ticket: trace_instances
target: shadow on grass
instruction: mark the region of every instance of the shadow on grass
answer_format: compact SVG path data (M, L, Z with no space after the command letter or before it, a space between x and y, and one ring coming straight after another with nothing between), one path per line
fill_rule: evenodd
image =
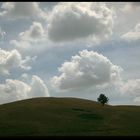
M102 120L103 118L103 117L97 114L89 113L91 114L88 114L84 113L77 116L80 118L86 120Z
M77 108L72 108L72 110L77 111L87 112L91 112L91 111L83 109Z

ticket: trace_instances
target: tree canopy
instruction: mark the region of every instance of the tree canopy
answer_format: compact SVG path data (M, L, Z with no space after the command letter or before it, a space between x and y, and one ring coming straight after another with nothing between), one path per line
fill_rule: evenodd
M98 98L97 97L98 102L99 102L104 106L105 103L108 103L109 100L108 97L107 98L104 94L100 94Z

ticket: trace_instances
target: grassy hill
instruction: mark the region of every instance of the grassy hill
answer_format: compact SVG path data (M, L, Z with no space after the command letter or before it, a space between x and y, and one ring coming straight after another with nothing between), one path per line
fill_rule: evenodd
M123 136L130 135L140 135L140 106L115 106L105 105L104 107L98 103L93 101L86 100L74 98L54 98L50 97L48 98L37 98L31 99L0 105L0 136L17 135L24 135L41 136L39 135L47 136L54 135L52 136L66 135L64 136L79 135L90 135L94 136L99 135L125 135Z

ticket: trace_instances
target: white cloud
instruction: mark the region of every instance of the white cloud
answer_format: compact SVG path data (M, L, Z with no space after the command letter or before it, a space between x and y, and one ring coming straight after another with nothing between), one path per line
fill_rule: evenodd
M82 89L84 88L85 89L91 87L96 87L100 86L101 87L110 84L117 84L121 79L120 75L120 71L122 70L119 66L112 64L109 59L102 55L92 51L82 50L84 51L79 52L79 55L73 56L72 55L71 61L67 62L64 62L60 68L59 67L59 72L62 74L59 76L54 76L51 80L52 85L56 86L61 89L64 90Z
M48 94L48 90L43 80L38 77L39 76L33 75L32 78L31 85L30 86L32 87L30 92L32 97L37 97L50 96Z
M131 2L131 6L133 6L135 8L140 8L140 2Z
M140 83L140 79L131 79L133 80L129 80L125 83L123 85L121 88L122 93L131 95L131 96L135 97L139 97L140 95L140 85L139 87Z
M107 8L107 7L104 3L88 2L83 3L83 2L72 2L66 3L68 2L64 3L60 3L55 6L54 7L48 18L48 34L49 38L55 42L71 41L73 40L85 38L90 38L96 41L97 40L103 39L108 37L108 36L112 34L113 20L113 13L111 9Z
M23 81L27 81L26 82L30 79L29 78L27 73L23 73L21 76L21 80Z
M126 13L128 13L138 10L140 10L140 2L128 2L128 4L127 2L121 10L122 11Z
M122 12L127 13L132 11L133 7L131 3L126 3L122 9L121 10Z
M15 69L19 69L17 68L25 70L30 70L31 68L32 67L28 66L28 64L31 60L33 58L27 57L24 59L22 57L20 53L16 50L7 51L0 49L0 75L10 74L10 70Z
M10 43L11 44L17 47L28 48L31 46L31 43L36 43L45 39L46 38L45 36L45 32L43 28L41 23L39 22L33 22L31 26L30 25L29 29L23 32L19 33L19 41L17 40L11 40Z
M0 17L8 18L12 19L23 18L29 18L33 16L34 17L38 17L45 18L46 16L44 12L43 12L39 6L39 3L35 2L4 2L1 7L3 9L0 13Z
M6 32L1 29L1 26L0 28L0 41L4 39L4 37L6 34Z
M0 92L1 90L0 96L1 98L0 103L8 102L10 101L14 101L27 98L28 97L27 94L30 90L30 86L25 83L21 81L9 79L8 78L5 82L5 84L0 84Z
M133 100L135 104L140 104L140 97L137 97Z
M49 95L49 93L47 87L42 79L35 75L33 75L31 80L29 84L25 82L19 80L7 79L4 84L0 84L0 104L11 102L19 100L28 99L26 98L41 97L48 97Z
M10 44L18 48L21 48L28 49L31 45L29 41L18 40L20 41L16 40L12 40L11 39Z
M140 79L132 79L130 80L126 81L128 82L124 82L120 88L121 91L123 95L126 95L131 97L132 99L133 104L139 104L140 102Z
M136 25L135 28L126 33L121 36L121 38L127 41L139 41L140 39L140 23Z
M26 41L35 40L33 39L38 39L43 36L44 32L44 30L41 23L37 22L33 22L29 29L30 30L24 31L26 32L21 32L19 35L20 39Z

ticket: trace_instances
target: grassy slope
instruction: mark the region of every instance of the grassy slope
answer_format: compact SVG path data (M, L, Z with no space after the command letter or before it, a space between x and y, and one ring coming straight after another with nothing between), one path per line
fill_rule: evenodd
M31 99L10 103L4 105L0 105L0 136L5 135L3 136L12 135L140 135L140 107L136 106L113 106L105 105L104 107L97 103L92 101L80 99L72 98L37 98L35 99Z

